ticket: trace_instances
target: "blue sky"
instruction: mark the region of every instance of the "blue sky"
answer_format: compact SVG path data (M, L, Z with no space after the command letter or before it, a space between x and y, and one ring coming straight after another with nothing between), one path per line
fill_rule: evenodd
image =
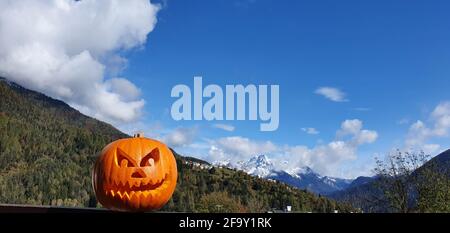
M360 119L366 129L375 130L379 138L373 143L358 147L358 159L348 162L348 167L360 167L372 161L374 153L384 154L393 148L402 148L409 126L417 120L427 121L431 112L441 102L450 99L447 89L450 85L450 56L449 3L445 1L389 1L274 1L266 0L244 1L169 1L159 13L156 29L151 33L144 49L129 54L129 64L124 74L140 87L146 101L144 122L151 124L156 121L169 128L184 127L198 127L198 138L205 137L212 138L238 136L261 141L269 141L280 144L313 146L332 141L342 122L347 119ZM171 119L168 110L174 99L170 98L170 91L173 86L180 83L192 86L194 74L203 76L204 83L224 84L280 84L280 128L274 132L259 132L257 122L247 121L222 122L236 127L233 133L208 127L215 122L176 122ZM347 102L334 102L314 93L316 89L325 86L337 88L346 94ZM314 127L320 134L311 135L301 131L306 127ZM442 149L449 145L443 142Z
M160 7L140 1L140 5L121 7L119 11L86 1L68 4L58 3L28 3L27 9L35 9L47 24L32 25L41 21L32 19L27 22L31 32L48 34L49 27L38 26L54 24L55 34L67 34L65 25L56 25L57 21L66 22L76 18L77 40L34 36L11 28L2 29L6 39L0 45L9 49L4 53L0 53L0 73L28 87L64 100L84 113L109 122L127 132L142 130L148 135L165 141L181 153L210 160L244 160L256 154L265 153L282 169L292 169L298 166L309 166L326 175L349 177L370 174L375 154L384 155L394 148L407 149L423 149L435 154L449 147L448 136L450 129L450 67L450 13L450 3L446 1L408 1L404 0L352 1L315 0L308 1L240 0L168 0L151 2L159 3ZM251 121L173 121L170 115L170 108L175 99L170 97L171 89L178 84L193 85L193 77L197 75L202 76L204 85L249 84L280 85L280 126L275 132L259 132L259 122ZM17 51L11 41L25 38L36 51L46 51L66 64L92 64L88 74L99 73L89 80L96 80L106 95L94 98L102 100L93 104L85 100L90 98L85 85L68 82L44 84L53 77L63 77L65 73L50 74L30 83L39 71L33 70L27 74L17 61L5 63L1 59ZM122 14L123 24L105 19L96 24L84 17L72 18L66 9L71 7L80 13L104 11L104 16ZM64 13L55 16L55 11L47 11L50 20L46 21L42 11L53 7ZM118 117L124 122L115 120L114 112L122 108L127 114ZM230 132L213 126L221 123L235 129ZM332 92L328 97L317 93L323 86ZM16 7L17 13L21 3L7 3L3 8ZM342 101L333 101L330 95L340 92ZM28 62L43 62L46 57L40 56ZM105 33L99 25L112 23ZM105 65L107 71L116 70L121 72L103 72L100 65ZM18 21L31 15L28 11L23 17L14 17ZM51 63L39 64L35 67L51 67ZM51 52L64 50L66 57ZM117 77L125 77L117 82L109 81ZM13 17L0 18L0 23ZM141 117L133 117L138 109ZM89 27L79 27L85 21ZM64 39L68 43L54 43ZM64 20L53 20L59 16ZM100 27L94 31L90 27Z

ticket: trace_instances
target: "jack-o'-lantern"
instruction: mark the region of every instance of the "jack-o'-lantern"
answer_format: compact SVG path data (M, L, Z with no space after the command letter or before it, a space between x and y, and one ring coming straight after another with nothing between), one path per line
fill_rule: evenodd
M105 207L112 210L142 212L160 209L169 201L175 189L177 180L177 170L175 158L167 146L160 142L152 139L145 138L138 134L132 138L122 139L112 142L104 148L96 162L92 175L94 191L99 202Z

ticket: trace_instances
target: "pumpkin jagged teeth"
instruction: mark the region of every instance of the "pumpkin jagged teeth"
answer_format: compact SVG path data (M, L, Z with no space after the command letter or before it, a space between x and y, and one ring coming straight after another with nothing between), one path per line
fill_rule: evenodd
M147 183L147 185L153 185L154 183L154 179L152 178L150 178Z
M154 200L154 196L152 192L150 190L148 193L147 199L149 203L153 201Z
M116 180L116 185L119 186L121 185L122 181L121 175L119 173L116 177L115 182Z
M139 208L140 204L140 195L139 197L138 193L132 192L130 201L134 204L136 208Z
M130 200L130 196L128 192L125 191L123 195L123 197L124 197L128 200Z
M127 186L127 180L125 179L121 179L121 182L120 182L122 186Z
M156 198L159 199L160 199L163 194L161 191L162 190L156 190L155 194L156 192Z
M153 198L152 192L150 191L146 191L146 199L148 200L152 200Z
M117 195L121 198L119 199L123 199L124 195L121 191L117 191Z
M132 180L130 181L129 182L129 186L130 188L137 187L137 184L138 180Z
M124 186L126 185L127 179L126 172L120 172L119 179L120 182L119 183Z
M114 190L111 190L110 192L113 198L115 195L115 194Z
M142 191L141 194L141 198L147 198L148 194L148 191Z
M147 202L147 198L146 200L144 193L146 191L143 191L138 194L140 195L135 197L139 199L140 207L146 208L145 207L145 203Z
M134 186L137 187L141 186L142 182L141 178L140 180L139 178L137 181L136 179Z

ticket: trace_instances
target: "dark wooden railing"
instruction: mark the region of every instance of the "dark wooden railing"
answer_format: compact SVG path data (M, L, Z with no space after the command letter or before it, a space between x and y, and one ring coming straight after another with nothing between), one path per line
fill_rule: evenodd
M0 213L92 213L109 212L109 210L100 208L71 208L67 207L47 206L41 206L27 205L5 204L0 204Z

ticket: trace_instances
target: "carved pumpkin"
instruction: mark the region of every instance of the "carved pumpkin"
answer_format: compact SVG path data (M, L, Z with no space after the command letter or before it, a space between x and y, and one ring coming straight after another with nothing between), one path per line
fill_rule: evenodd
M113 210L126 211L147 211L159 209L165 205L171 197L175 189L177 180L177 170L175 158L167 146L158 141L142 137L138 135L133 138L121 139L113 142L106 146L103 150L95 165L92 176L94 191L99 202L105 207Z

